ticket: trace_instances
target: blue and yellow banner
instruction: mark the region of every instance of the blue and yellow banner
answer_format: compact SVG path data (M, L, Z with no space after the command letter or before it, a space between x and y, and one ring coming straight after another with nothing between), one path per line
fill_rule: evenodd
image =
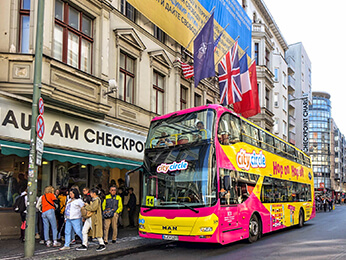
M210 11L215 7L214 12L214 38L215 40L226 26L225 34L223 33L215 53L215 61L217 61L230 49L233 44L235 39L239 36L240 55L243 55L243 50L247 48L246 52L251 58L251 31L252 25L251 21L237 0L148 0L126 0L130 4L145 16L152 22L181 45L188 48L189 52L193 52L191 41L196 35L201 27L205 24L210 15Z

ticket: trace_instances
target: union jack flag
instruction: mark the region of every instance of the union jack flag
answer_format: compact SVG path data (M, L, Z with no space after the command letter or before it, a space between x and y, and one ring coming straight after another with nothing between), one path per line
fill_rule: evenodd
M240 79L240 72L238 52L238 42L236 41L230 51L226 54L218 65L219 77L220 99L220 103L223 105L229 105L238 102L242 100L242 95Z

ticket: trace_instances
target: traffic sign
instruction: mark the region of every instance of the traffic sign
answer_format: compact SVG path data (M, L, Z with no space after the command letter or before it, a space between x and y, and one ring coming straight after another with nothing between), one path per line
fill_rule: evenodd
M45 131L45 127L44 120L42 116L43 115L39 115L37 118L36 126L36 130L38 138L43 139Z
M39 100L38 104L39 112L40 115L43 115L44 111L44 103L42 97L40 97Z

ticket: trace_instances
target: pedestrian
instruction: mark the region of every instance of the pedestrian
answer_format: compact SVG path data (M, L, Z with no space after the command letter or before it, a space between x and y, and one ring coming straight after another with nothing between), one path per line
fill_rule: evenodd
M66 205L66 208L64 216L65 216L65 243L63 247L58 250L66 250L70 249L71 235L72 230L80 237L82 237L82 220L81 209L84 205L84 201L80 198L79 193L77 189L70 189L72 190L68 193L70 198Z
M42 216L42 199L43 195L42 195L38 198L36 206L36 211L38 211L38 220L39 232L40 232L39 236L40 240L39 243L41 244L45 244L44 235L44 228Z
M117 233L118 233L117 229L119 214L122 212L123 208L122 200L120 196L116 194L117 190L116 186L111 186L109 190L109 194L107 195L106 195L105 199L102 204L104 223L104 238L105 244L108 244L109 228L111 224L112 226L113 231L112 238L112 243L116 243L117 237Z
M58 240L60 240L63 238L65 238L65 227L64 223L65 219L64 215L66 206L68 190L64 187L63 187L59 189L58 200L60 205L59 210L56 211L56 216L58 223Z
M26 187L22 186L21 185L19 192L20 192L20 194L15 200L15 202L13 206L14 211L20 214L21 220L21 227L20 225L21 233L20 231L21 235L20 238L22 242L25 242L25 232L26 224L27 204L28 199L27 195L27 191Z
M326 212L327 208L327 204L326 197L324 197L322 198L323 202L324 212Z
M53 247L57 247L61 245L61 243L57 241L57 223L55 215L55 208L54 204L56 200L56 198L54 194L54 188L51 186L47 186L44 191L44 195L42 197L42 216L44 227L44 237L46 244L47 247L51 247L53 245ZM53 238L53 243L50 239L49 234L49 229L51 225Z
M329 211L331 211L333 208L333 200L334 199L330 198L328 200Z
M136 209L136 197L133 191L134 191L132 187L131 186L128 190L129 196L128 204L127 205L129 221L129 227L135 227L134 220Z
M78 250L87 250L88 248L88 233L94 238L96 237L99 243L99 245L96 250L97 251L102 251L106 249L103 239L103 230L101 202L99 196L101 193L98 189L94 188L92 188L90 192L91 198L92 198L92 202L90 204L84 203L86 211L87 210L93 212L93 215L85 220L84 225L82 231L82 246L81 246L75 249Z
M90 189L88 187L84 187L86 188L83 188L83 202L89 204L90 204L90 203L92 199L90 195Z

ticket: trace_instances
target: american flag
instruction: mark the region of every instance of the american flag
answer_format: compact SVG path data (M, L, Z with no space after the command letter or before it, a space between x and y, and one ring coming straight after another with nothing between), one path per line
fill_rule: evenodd
M240 79L240 72L238 52L238 42L236 41L230 51L225 55L221 61L218 66L219 76L220 100L221 104L225 105L229 105L238 102L242 100L242 95Z
M194 67L184 63L180 61L182 70L183 72L184 77L187 79L192 77L193 75L194 77Z

